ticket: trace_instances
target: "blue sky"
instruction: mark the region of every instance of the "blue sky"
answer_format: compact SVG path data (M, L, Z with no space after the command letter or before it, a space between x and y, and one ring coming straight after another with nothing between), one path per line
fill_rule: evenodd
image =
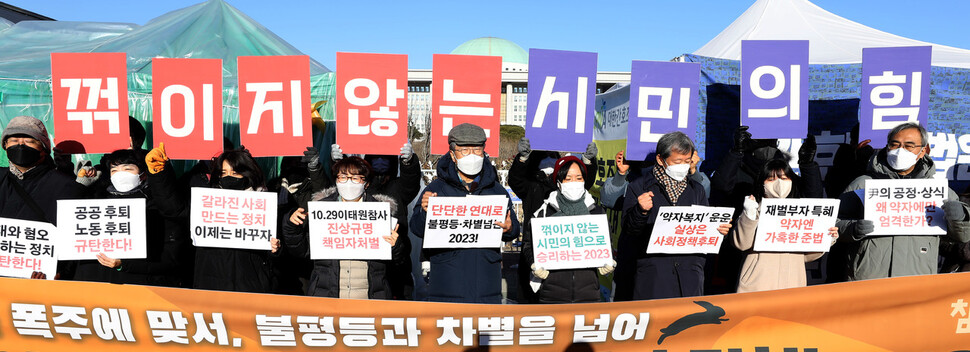
M598 52L600 71L629 71L631 60L666 60L698 49L717 34L752 4L755 0L633 1L400 1L282 1L226 0L231 4L324 65L333 70L336 51L396 53L409 55L409 66L413 68L430 68L433 53L447 53L466 40L484 36L502 37L525 47ZM915 1L909 0L814 0L815 4L838 15L874 28L910 38L963 48L970 48L970 38L966 31L966 14L970 12L970 0ZM79 21L144 23L169 11L199 3L203 0L132 1L106 0L4 0L9 3L59 20Z

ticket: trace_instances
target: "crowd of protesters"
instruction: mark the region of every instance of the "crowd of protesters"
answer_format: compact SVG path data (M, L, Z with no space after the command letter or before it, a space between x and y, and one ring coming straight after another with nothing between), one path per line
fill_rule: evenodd
M711 176L697 170L701 161L693 140L681 132L666 133L657 142L656 151L643 160L626 160L622 151L615 156L616 173L604 180L598 198L589 193L598 171L597 146L591 142L582 154L564 155L556 151L532 151L529 139L522 138L508 174L508 185L522 201L522 225L510 199L506 220L495 222L506 242L521 238L515 294L518 303L581 303L697 296L707 294L783 289L809 285L806 263L825 262L824 283L970 270L970 210L951 189L942 205L948 227L946 236L869 236L876 227L864 214L862 201L855 193L870 179L927 179L935 176L925 128L908 122L889 131L884 149L874 150L864 141L847 145L824 181L815 158L815 139L809 134L796 155L800 173L793 172L791 156L778 149L776 140L756 139L743 126L734 131L734 144ZM270 181L247 150L228 145L222 153L177 176L162 143L143 151L145 132L137 120L132 119L131 147L104 155L99 165L73 164L52 146L45 125L36 118L20 115L3 128L2 145L10 165L0 170L0 218L56 223L58 199L145 198L147 215L147 256L143 259L116 259L100 253L94 260L59 261L56 279L360 299L413 300L416 280L426 280L428 301L502 304L503 256L500 248L422 249L420 258L430 263L430 269L413 276L410 234L423 239L429 200L433 197L462 197L472 195L509 195L485 149L487 136L483 128L470 124L457 125L448 133L449 152L437 161L435 179L422 189L422 170L410 144L403 144L398 155L345 156L338 145L331 146L331 168L322 167L319 150L309 146L304 156L282 158L279 177ZM276 192L279 196L279 236L270 240L269 250L193 247L189 234L190 187L205 187L256 192ZM310 202L386 202L397 225L383 240L392 245L390 260L310 260L307 208ZM608 208L620 213L623 219L612 262L599 268L550 270L534 263L530 222L535 218L604 214ZM825 198L840 199L837 226L827 230L833 240L829 253L758 252L752 249L762 201L767 198ZM733 207L733 220L715 229L725 239L720 254L648 254L646 249L661 206L711 206ZM612 297L601 294L601 277L613 274Z

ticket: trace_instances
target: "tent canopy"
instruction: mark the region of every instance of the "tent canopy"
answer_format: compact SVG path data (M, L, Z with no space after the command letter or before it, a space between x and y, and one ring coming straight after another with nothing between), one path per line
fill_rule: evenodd
M741 40L810 40L810 64L845 64L861 62L862 49L869 47L933 46L933 66L970 68L970 50L935 44L907 38L878 30L852 21L829 12L806 0L758 0L719 34L692 54L710 57L735 60L741 60Z
M129 73L151 74L151 59L156 57L173 58L215 58L223 60L223 75L229 84L235 81L237 56L288 55L303 55L303 53L248 16L221 0L210 0L205 2L170 12L153 19L143 26L121 23L74 22L54 21L23 21L4 29L4 25L0 23L0 77L9 78L44 79L50 77L50 52L127 52ZM331 72L315 60L311 60L311 76Z

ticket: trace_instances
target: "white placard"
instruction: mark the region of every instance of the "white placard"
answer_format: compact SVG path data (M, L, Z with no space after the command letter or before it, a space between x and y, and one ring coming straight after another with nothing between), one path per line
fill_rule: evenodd
M30 278L33 272L38 271L43 272L48 280L53 280L55 276L57 267L57 257L55 251L56 226L49 223L4 218L0 218L0 271L0 276L9 277Z
M733 208L721 207L693 206L664 206L659 209L647 249L646 253L679 254L698 254L717 253L724 239L717 229L722 224L731 223Z
M191 204L190 227L193 246L200 247L235 248L240 249L271 250L270 238L276 238L277 222L277 194L268 192L244 191L192 187L191 192Z
M508 198L504 196L438 197L431 197L429 201L425 227L424 248L499 248L502 244L502 229L494 222L504 222L506 218Z
M763 198L761 205L759 220L753 250L761 252L828 252L833 241L828 229L835 226L840 203L839 199L793 199Z
M144 197L135 199L99 199L77 200L57 200L58 231L57 250L58 260L94 260L100 252L109 257L115 259L143 259L147 256L146 223L146 205Z
M392 255L391 250L392 246L383 237L390 235L393 218L390 213L390 204L383 202L339 202L335 201L321 202L315 201L308 203L309 215L309 245L311 259L390 260Z
M947 231L947 224L942 206L948 195L948 185L946 179L930 179L878 180L870 179L865 181L864 202L864 218L873 222L875 226L875 230L867 236L896 235L945 235Z
M612 250L610 238L609 222L605 213L596 215L564 216L535 218L531 219L533 254L536 267L548 270L560 269L595 268L612 264Z

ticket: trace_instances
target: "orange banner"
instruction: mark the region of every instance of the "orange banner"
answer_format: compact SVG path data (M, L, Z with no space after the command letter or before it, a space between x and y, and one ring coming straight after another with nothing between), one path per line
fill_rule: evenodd
M391 301L369 301L205 291L126 285L16 279L0 279L3 302L0 306L0 345L3 350L59 351L162 350L300 351L327 348L334 350L380 350L417 349L435 351L500 350L697 351L950 351L970 348L970 273L863 281L777 291L637 302L563 305L481 305Z

